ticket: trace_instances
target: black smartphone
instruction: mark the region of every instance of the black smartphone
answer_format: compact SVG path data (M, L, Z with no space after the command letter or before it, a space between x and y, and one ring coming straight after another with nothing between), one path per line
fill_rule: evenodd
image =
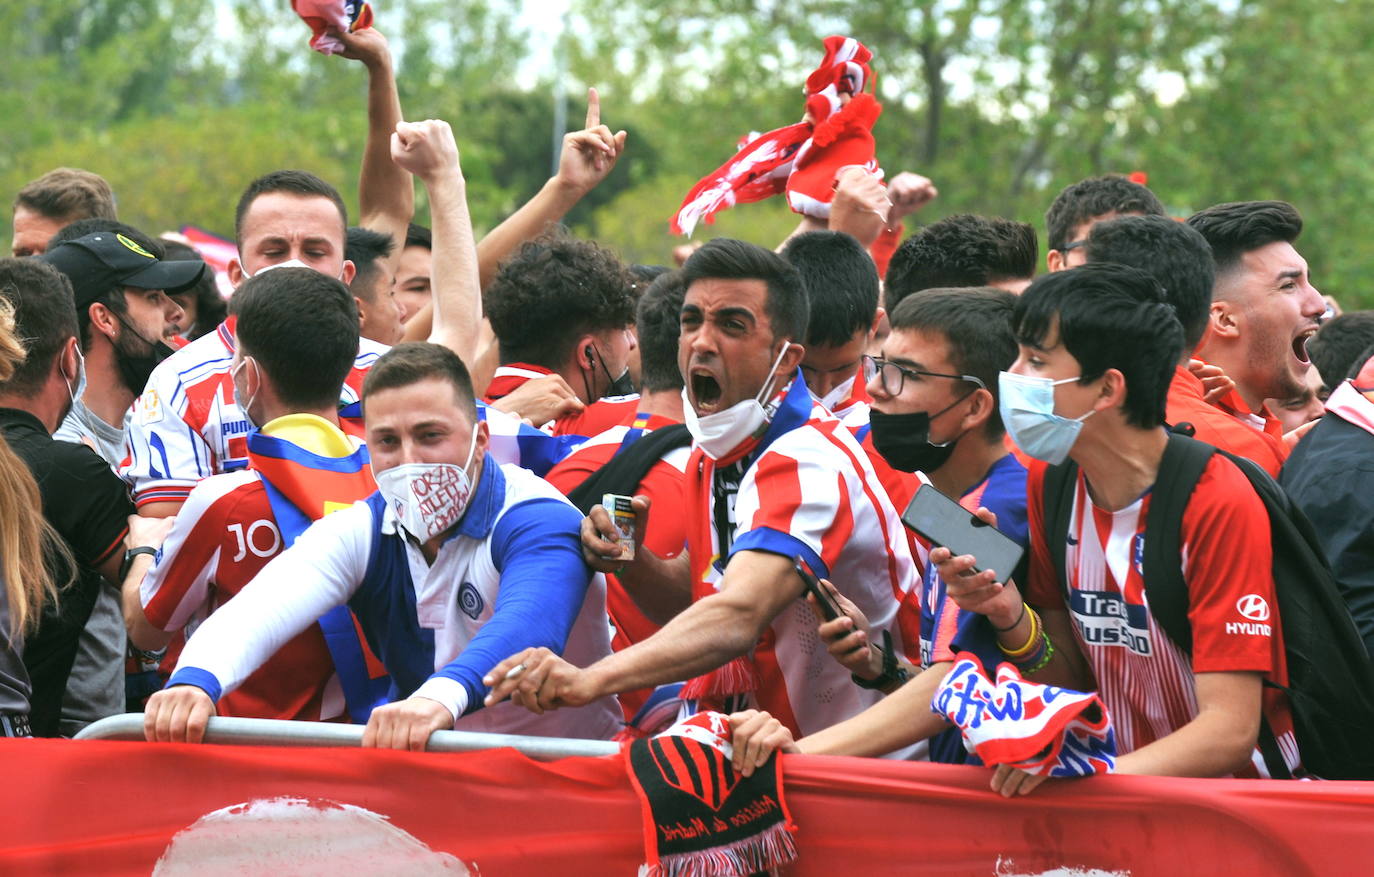
M917 491L901 517L903 524L936 547L946 547L955 555L973 555L976 562L975 571L993 570L1003 583L1013 574L1024 552L1019 544L996 528L983 522L973 514L929 484L923 484Z
M842 612L820 585L819 579L806 567L803 559L799 556L794 558L794 568L804 585L804 592L813 594L823 616L826 621L831 621L842 616Z

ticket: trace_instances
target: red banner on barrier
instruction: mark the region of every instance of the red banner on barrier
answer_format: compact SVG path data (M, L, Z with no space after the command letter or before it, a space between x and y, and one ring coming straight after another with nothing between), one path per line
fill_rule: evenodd
M0 825L0 874L38 873L175 875L272 874L532 875L633 875L644 858L639 807L619 758L574 758L539 764L511 750L455 754L64 741L2 740L0 766L10 788ZM1033 875L1327 874L1364 873L1374 855L1374 784L1106 777L1048 783L1029 797L1005 801L988 791L986 769L789 755L783 765L788 800L796 823L799 858L788 875L894 874Z

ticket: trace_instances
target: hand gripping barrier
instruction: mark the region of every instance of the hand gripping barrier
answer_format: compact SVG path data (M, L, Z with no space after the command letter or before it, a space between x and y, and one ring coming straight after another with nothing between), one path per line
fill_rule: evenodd
M245 718L211 717L207 726L204 742L219 744L309 747L359 747L364 728L360 725ZM592 757L616 754L619 745L609 741L541 737L457 731L435 731L429 738L427 751L464 752L510 747L533 759L544 760L583 756ZM143 714L128 713L102 719L88 726L76 735L76 739L144 740Z

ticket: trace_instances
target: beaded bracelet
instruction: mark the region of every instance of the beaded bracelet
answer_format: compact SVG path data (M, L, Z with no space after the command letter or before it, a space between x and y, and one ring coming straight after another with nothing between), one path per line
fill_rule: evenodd
M1024 675L1032 675L1044 669L1054 657L1055 651L1052 642L1046 633L1043 637L1044 650L1040 659L1030 666L1026 667L1022 667L1018 665Z

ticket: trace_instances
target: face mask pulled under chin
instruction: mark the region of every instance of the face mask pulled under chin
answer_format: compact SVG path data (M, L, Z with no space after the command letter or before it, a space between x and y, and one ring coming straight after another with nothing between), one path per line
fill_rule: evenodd
M959 437L942 444L934 444L929 441L929 429L932 418L926 411L901 414L885 414L875 409L869 412L870 432L874 447L886 462L895 470L910 473L919 471L929 474L941 468L952 454Z
M617 378L613 379L603 397L616 397L633 395L638 392L628 368Z
M472 439L466 462L461 466L449 463L413 463L396 466L377 473L375 478L379 491L403 528L420 542L426 542L446 531L461 519L470 501L473 487L469 469L475 453L477 428L474 424Z
M849 398L857 378L857 374L833 388L822 397L811 391L811 398L828 411L834 412L837 406Z
M769 377L756 397L739 402L724 410L701 416L697 414L684 386L683 393L684 422L696 445L701 448L704 454L714 460L726 457L746 440L760 431L770 420L763 402L771 397L775 383L776 370L792 342L785 342L770 370Z
M71 400L73 405L82 399L87 385L87 379L84 357L78 345L76 351L78 361L77 372L74 386L70 379L67 379Z
M1086 419L1096 412L1092 409L1077 418L1067 418L1054 413L1054 386L1078 381L1077 376L1056 381L1046 378L1030 377L1003 372L999 376L999 409L1004 424L1013 442L1029 456L1053 465L1061 464L1068 456Z
M148 353L129 353L127 340L121 335L114 344L115 363L125 387L136 395L143 393L154 370L163 361L175 353L175 349L162 340L150 341L120 317L124 332L129 333L149 348Z

